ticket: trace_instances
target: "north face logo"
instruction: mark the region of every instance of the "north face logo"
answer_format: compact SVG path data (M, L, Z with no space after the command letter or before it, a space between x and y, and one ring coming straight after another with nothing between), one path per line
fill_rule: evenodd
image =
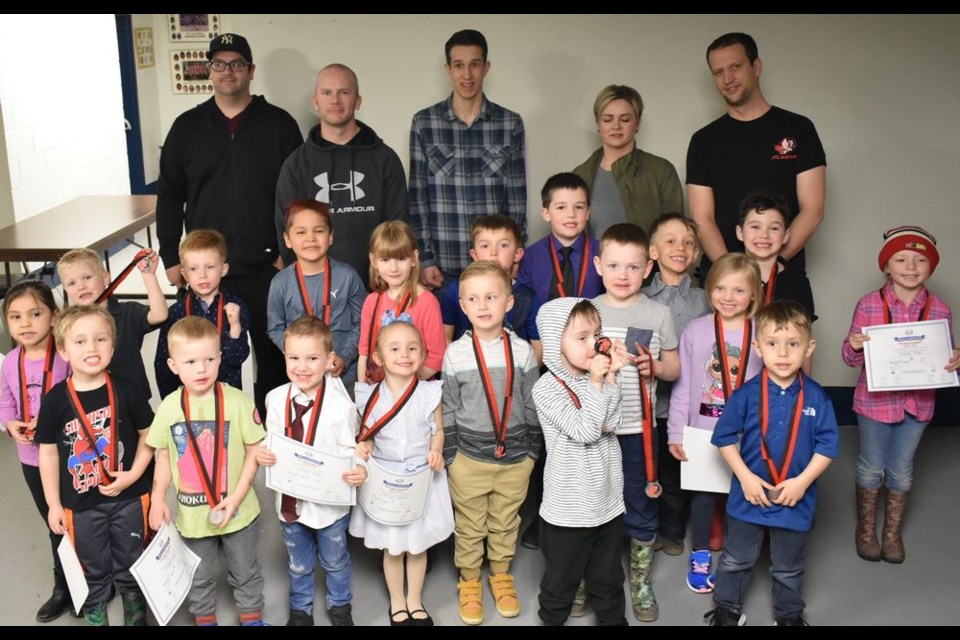
M351 201L355 202L361 199L365 196L365 192L358 186L365 176L363 173L356 171L350 171L351 182L329 184L329 179L328 172L324 172L314 178L315 183L320 187L320 191L316 194L315 199L328 204L331 202L330 193L332 191L344 190L349 191Z

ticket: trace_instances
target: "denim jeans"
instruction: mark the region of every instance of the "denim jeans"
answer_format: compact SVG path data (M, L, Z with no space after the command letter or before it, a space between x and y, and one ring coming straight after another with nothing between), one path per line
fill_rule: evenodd
M893 424L878 422L858 414L860 446L856 476L857 484L867 489L878 489L885 482L888 489L900 492L909 491L912 485L913 475L913 461L915 453L927 423L918 421L909 414L905 413L903 421Z
M714 600L717 605L736 612L741 612L752 572L761 550L765 531L769 531L770 538L771 570L774 613L777 619L800 617L805 607L802 594L805 566L806 533L774 527L766 527L742 521L728 515L726 519L725 545L718 564Z
M326 576L327 593L325 601L327 609L348 604L352 601L351 586L351 561L347 546L347 531L350 518L348 514L325 528L317 530L295 522L291 523L281 522L283 538L288 554L288 570L290 581L289 606L290 610L300 610L312 615L315 590L314 572L318 557Z
M624 477L625 527L628 537L644 542L653 542L658 528L658 503L646 495L646 462L643 435L644 434L619 435L618 440L621 448ZM656 432L654 431L653 446L656 452ZM656 465L656 454L654 454L654 464Z

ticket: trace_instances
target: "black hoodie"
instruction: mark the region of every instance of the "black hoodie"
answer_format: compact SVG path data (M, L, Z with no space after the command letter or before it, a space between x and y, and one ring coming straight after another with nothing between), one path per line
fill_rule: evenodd
M366 284L369 276L369 237L375 227L383 221L408 218L408 200L406 180L402 164L397 154L380 139L372 128L357 120L360 131L345 145L338 145L321 138L319 125L312 128L305 142L287 158L281 170L276 191L276 226L279 246L285 264L291 264L295 255L283 244L284 210L291 201L300 198L312 198L330 205L333 221L334 241L330 251L331 257L354 267Z

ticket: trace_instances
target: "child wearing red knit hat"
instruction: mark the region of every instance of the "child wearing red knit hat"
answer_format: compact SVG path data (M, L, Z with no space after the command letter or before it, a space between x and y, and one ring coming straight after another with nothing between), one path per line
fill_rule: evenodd
M849 366L862 368L854 396L853 408L858 417L860 445L856 477L857 526L855 536L857 555L866 560L902 563L905 555L901 532L901 524L913 478L913 458L924 430L933 415L935 389L921 389L898 391L868 391L863 346L870 337L863 333L864 326L940 319L945 318L952 330L952 316L949 306L924 286L939 262L936 240L930 233L917 226L902 226L886 231L878 259L879 266L887 278L883 287L862 297L857 303L849 332L842 346L842 357ZM884 521L881 540L877 538L876 525L879 496L883 484L886 488ZM960 349L954 349L952 354L945 354L947 372L960 369Z

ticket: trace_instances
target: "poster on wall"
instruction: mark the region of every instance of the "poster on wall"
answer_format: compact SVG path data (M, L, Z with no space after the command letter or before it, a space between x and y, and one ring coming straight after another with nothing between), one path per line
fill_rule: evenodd
M209 64L206 58L207 48L190 50L176 50L170 51L170 64L173 94L211 94L214 90L209 78Z
M220 33L220 14L168 14L168 33L170 42L208 42Z
M144 68L154 66L155 62L154 53L153 29L149 27L134 29L134 44L136 55L136 63L138 68Z

